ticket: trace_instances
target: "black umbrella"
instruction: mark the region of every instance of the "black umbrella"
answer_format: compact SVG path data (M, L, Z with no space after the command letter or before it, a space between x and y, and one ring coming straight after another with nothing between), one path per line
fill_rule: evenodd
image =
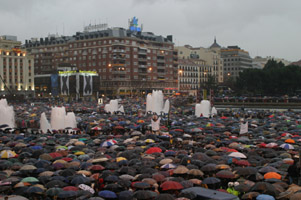
M120 200L132 200L133 198L133 194L134 196L133 192L129 191L123 191L119 193L118 198Z
M89 184L91 181L92 180L88 178L81 175L77 176L76 175L73 179L72 177L71 184L75 185L84 184Z
M59 191L58 197L61 198L69 198L76 197L77 196L77 192L73 191L61 191L60 193Z
M155 192L148 190L139 190L134 193L134 197L138 199L136 200L142 200L155 198L158 194Z
M47 188L58 187L62 188L66 186L67 186L69 185L61 181L57 180L54 180L49 182L44 186Z
M157 200L173 200L176 198L170 194L160 194L154 199Z

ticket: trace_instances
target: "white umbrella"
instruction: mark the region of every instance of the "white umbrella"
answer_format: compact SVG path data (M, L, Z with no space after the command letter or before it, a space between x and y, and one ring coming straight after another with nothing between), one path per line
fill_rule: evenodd
M247 158L243 153L237 152L233 152L228 155L229 157L242 158Z
M93 194L95 193L94 189L89 186L84 184L81 184L77 187L83 190L87 191Z

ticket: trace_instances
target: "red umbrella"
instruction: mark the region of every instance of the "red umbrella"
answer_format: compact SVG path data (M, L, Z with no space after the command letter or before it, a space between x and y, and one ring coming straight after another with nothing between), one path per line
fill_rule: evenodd
M58 157L63 157L60 153L54 152L53 153L49 153L50 156L54 159Z
M183 187L179 182L173 181L166 181L159 186L161 187L163 191L170 190L179 190L183 189Z
M63 190L66 191L78 191L78 188L73 186L66 186L68 187L64 187Z
M123 129L125 128L119 125L117 126L115 126L114 129Z
M152 147L148 149L145 153L147 154L160 153L162 152L162 149L158 147Z
M251 166L251 164L246 160L238 160L236 161L233 162L237 165L244 166Z
M101 165L93 165L91 166L87 169L94 171L100 171L105 169L106 168Z
M67 162L74 160L73 159L69 157L65 157L65 158L60 159L63 160Z

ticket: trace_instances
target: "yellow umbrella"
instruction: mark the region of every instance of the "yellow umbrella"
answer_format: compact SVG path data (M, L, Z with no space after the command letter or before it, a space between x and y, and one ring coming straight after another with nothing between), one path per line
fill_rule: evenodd
M86 154L82 151L79 151L73 154L77 155L82 155Z
M3 158L12 158L16 156L17 155L14 151L8 150L3 150L2 152L1 150L0 157Z
M128 160L126 158L122 157L118 157L117 156L116 161L119 162L123 160Z
M146 139L145 142L148 143L153 143L156 142L152 139Z
M64 160L57 160L53 162L53 164L58 163L64 164L68 163Z

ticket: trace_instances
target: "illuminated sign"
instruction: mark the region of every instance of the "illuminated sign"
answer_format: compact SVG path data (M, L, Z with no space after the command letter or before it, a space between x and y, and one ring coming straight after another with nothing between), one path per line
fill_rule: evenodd
M84 27L84 32L97 31L104 30L108 28L108 24L106 23L102 24L97 24L93 25L89 24L89 25Z
M96 71L86 71L78 70L80 71L73 70L71 71L59 71L59 75L74 75L78 73L81 74L86 74L94 76L97 76L98 75Z
M137 32L141 32L142 30L142 26L140 27L138 27L138 18L134 17L130 20L129 21L129 27L130 31Z

